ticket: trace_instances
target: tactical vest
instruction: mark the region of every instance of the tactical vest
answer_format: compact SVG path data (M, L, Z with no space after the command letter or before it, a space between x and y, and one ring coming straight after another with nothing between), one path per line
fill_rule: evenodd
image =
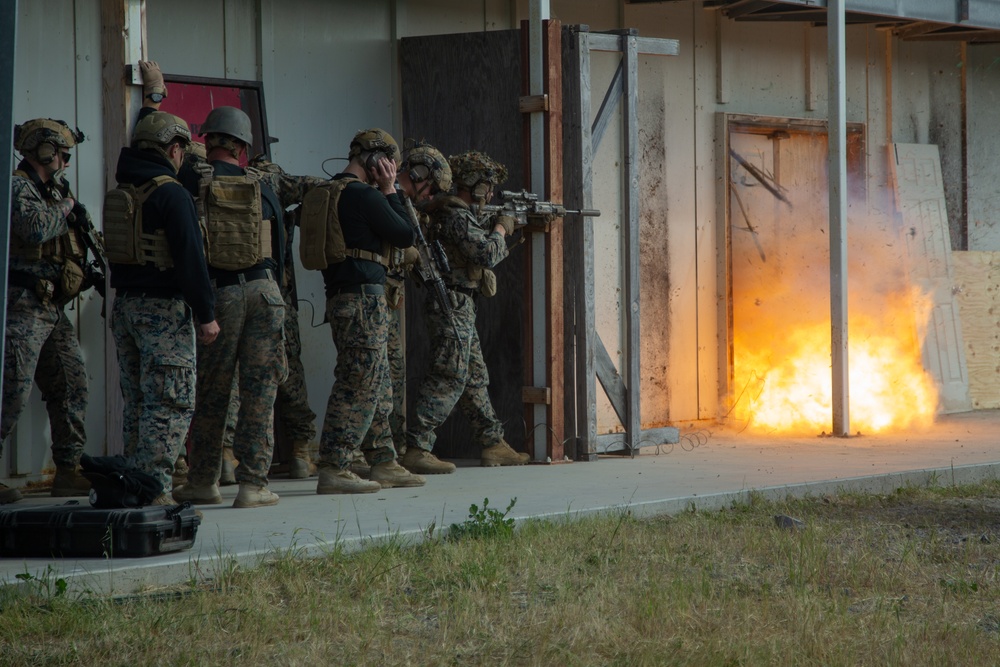
M28 261L38 261L43 260L58 264L64 264L68 259L80 264L86 259L86 249L75 230L70 228L67 233L44 242L40 245L33 245L25 243L15 234L10 234L9 245L9 255ZM23 170L16 170L12 173L33 183L31 176Z
M132 184L120 185L106 193L103 208L103 219L105 247L108 261L116 264L141 265L151 261L161 270L173 267L173 262L166 236L165 230L159 229L154 233L143 232L142 212L143 204L158 187L167 183L181 183L171 176L160 175L138 188Z
M470 262L461 249L448 238L444 238L438 232L437 225L431 225L430 232L430 238L439 240L444 248L452 271L452 276L456 275L459 270L463 270L470 281L477 283L483 278L483 266ZM435 202L435 208L450 208L470 210L469 205L459 197L448 195L441 198Z
M232 271L248 269L272 256L271 235L271 220L262 219L260 175L256 170L248 169L246 175L237 176L215 175L203 190L205 215L204 228L205 251L207 263L214 268Z
M302 212L300 219L301 238L300 243L300 258L304 268L312 270L323 270L348 258L361 259L376 262L387 268L391 265L391 247L387 244L383 244L381 253L346 247L338 212L339 199L343 191L350 183L363 181L353 176L348 176L312 189L305 195L301 206Z

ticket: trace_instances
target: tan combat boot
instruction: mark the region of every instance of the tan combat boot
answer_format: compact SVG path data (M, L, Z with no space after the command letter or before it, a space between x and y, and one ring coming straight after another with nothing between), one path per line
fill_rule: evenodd
M378 482L364 480L348 469L343 470L333 467L323 467L319 469L317 494L340 494L371 493L379 491L382 487Z
M317 466L313 463L312 446L310 442L295 442L293 445L292 458L289 463L289 478L294 479L303 479L317 474Z
M79 471L76 467L63 467L57 466L56 472L53 478L51 497L66 497L85 496L89 495L91 484Z
M414 446L407 449L405 453L400 457L399 462L404 468L412 473L421 474L446 474L453 473L456 467L453 463L442 461L430 452Z
M171 506L177 504L172 497L170 493L163 493L148 503L149 505L156 506Z
M172 496L179 503L187 501L196 504L221 504L223 500L217 484L204 485L198 485L189 483L173 489Z
M178 457L174 465L172 476L172 485L176 487L187 483L187 479L189 472L189 467L186 460L186 457L182 455Z
M223 452L223 456L221 472L219 483L220 486L224 486L235 485L237 482L235 478L235 472L238 462L235 457L231 446L225 446Z
M16 502L24 498L18 489L9 487L3 484L0 484L0 505Z
M481 466L488 467L523 465L529 462L530 458L529 454L514 451L505 440L501 440L498 444L484 448L481 453Z
M383 488L406 487L414 487L423 486L425 482L424 478L419 475L413 474L400 465L396 460L385 462L377 464L371 467L371 481L379 483Z
M265 486L260 486L250 483L240 483L240 487L233 505L236 508L250 508L276 505L279 501L279 496L271 491Z
M360 450L356 450L353 455L349 467L350 471L362 479L370 479L371 468L367 462L363 454Z

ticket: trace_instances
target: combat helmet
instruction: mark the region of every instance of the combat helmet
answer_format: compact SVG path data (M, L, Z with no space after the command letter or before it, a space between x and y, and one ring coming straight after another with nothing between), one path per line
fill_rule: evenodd
M390 134L379 128L373 128L358 132L351 141L348 159L362 157L362 163L366 163L371 153L382 152L390 159L398 162L400 158L400 153L398 144Z
M192 139L188 124L182 118L163 111L154 111L141 119L137 124L133 133L132 146L142 149L167 146L172 142L179 138L186 144L190 143Z
M408 170L408 175L411 181L418 183L429 180L435 189L444 193L451 189L452 181L452 173L450 165L441 152L427 144L417 144L405 152L401 166L401 170Z
M72 131L64 121L45 118L40 118L27 121L21 125L15 125L13 138L15 150L24 155L33 155L41 164L48 164L52 162L58 148L71 148L84 140L84 134L78 130Z
M484 198L489 190L507 180L508 173L505 167L488 156L484 153L477 151L468 151L461 154L448 157L454 181L459 188L470 191L476 199Z
M245 112L238 108L230 106L221 106L213 109L208 115L200 130L200 134L204 135L213 134L223 134L231 136L243 142L248 145L252 145L253 141L250 118Z

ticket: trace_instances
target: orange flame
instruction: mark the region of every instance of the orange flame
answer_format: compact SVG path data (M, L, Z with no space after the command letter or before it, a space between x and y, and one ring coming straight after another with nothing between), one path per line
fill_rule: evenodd
M938 396L936 383L922 366L920 340L931 313L931 301L915 291L911 294L894 295L877 314L849 314L848 351L849 415L852 432L871 434L927 426L933 423L937 408ZM734 332L734 385L741 394L735 398L734 416L755 432L790 434L828 432L832 427L831 329L828 321L801 325L770 340L739 330Z

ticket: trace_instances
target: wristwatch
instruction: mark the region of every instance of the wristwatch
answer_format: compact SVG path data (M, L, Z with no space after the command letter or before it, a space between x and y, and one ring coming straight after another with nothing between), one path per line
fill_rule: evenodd
M153 92L145 96L154 103L160 103L164 99L165 95L161 93L157 93Z

